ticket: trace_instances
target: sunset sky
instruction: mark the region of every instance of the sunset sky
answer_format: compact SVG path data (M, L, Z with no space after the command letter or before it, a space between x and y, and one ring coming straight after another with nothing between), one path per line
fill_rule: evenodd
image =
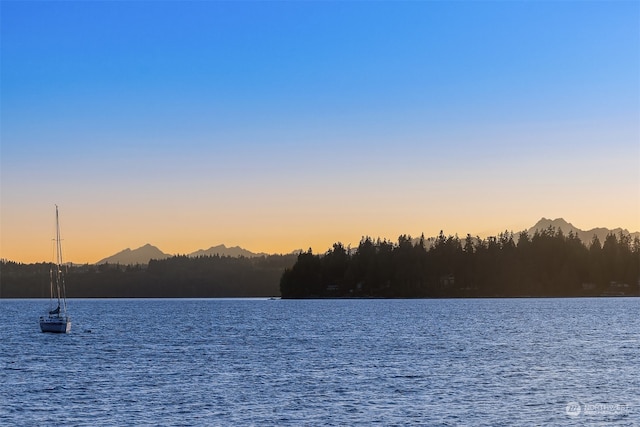
M356 245L363 235L396 240L399 234L488 234L528 228L542 217L563 217L578 228L609 227L640 231L640 1L576 2L297 2L1 1L0 5L1 67L1 187L0 258L23 262L51 261L55 206L59 204L66 261L93 263L120 250L150 243L169 253L188 253L223 243L257 252L282 253L309 248L322 253L336 241Z

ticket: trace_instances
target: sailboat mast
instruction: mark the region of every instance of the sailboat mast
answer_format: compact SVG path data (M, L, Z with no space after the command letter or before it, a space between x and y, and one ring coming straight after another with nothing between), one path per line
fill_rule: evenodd
M56 204L56 230L57 252L58 280L58 296L59 300L62 299L63 305L63 311L66 317L67 308L66 297L66 287L65 283L64 274L62 270L63 266L63 261L62 242L59 221L58 207Z
M61 246L60 232L59 221L58 207L56 204L56 285L57 291L58 307L60 307L61 285L61 274L62 276L61 265L62 261Z

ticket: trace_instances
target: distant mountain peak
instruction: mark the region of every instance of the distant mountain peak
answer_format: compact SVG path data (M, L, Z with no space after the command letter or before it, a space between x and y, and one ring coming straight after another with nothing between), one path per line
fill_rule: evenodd
M111 256L98 261L96 264L103 264L107 263L112 264L121 264L125 265L138 264L148 264L151 259L162 259L169 258L171 255L164 253L158 248L148 243L134 250L127 248Z
M210 247L210 248L205 250L201 249L188 255L191 257L208 256L223 256L240 257L240 256L249 258L262 256L267 254L259 253L257 254L242 248L239 246L230 247L226 247L223 243L219 245Z
M534 230L541 230L546 229L550 226L556 228L561 228L565 231L574 230L578 229L572 224L568 222L563 218L549 219L543 217L531 228Z

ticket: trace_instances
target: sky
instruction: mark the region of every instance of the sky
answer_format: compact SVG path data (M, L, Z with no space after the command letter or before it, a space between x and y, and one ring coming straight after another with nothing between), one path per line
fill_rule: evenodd
M243 247L254 252L281 253L310 248L320 254L337 242L356 246L363 235L394 240L401 234L433 236L439 233L483 236L527 229L542 217L562 217L582 229L605 227L640 231L640 1L494 1L490 2L384 1L4 1L0 2L0 258L26 263L52 260L55 206L59 205L65 260L90 264L121 250L151 243L167 253L184 254L220 244Z

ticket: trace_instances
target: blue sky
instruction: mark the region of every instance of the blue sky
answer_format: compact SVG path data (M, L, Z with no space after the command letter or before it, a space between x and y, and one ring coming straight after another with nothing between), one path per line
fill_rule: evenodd
M77 257L88 252L98 259L124 247L153 243L168 252L188 252L220 243L238 244L252 250L285 252L301 247L324 251L334 240L355 244L364 233L394 239L401 233L487 233L530 227L540 216L562 216L583 229L600 226L640 229L640 2L127 2L1 2L2 257L30 260L40 254L32 249L51 236L39 227L55 202L67 209Z

